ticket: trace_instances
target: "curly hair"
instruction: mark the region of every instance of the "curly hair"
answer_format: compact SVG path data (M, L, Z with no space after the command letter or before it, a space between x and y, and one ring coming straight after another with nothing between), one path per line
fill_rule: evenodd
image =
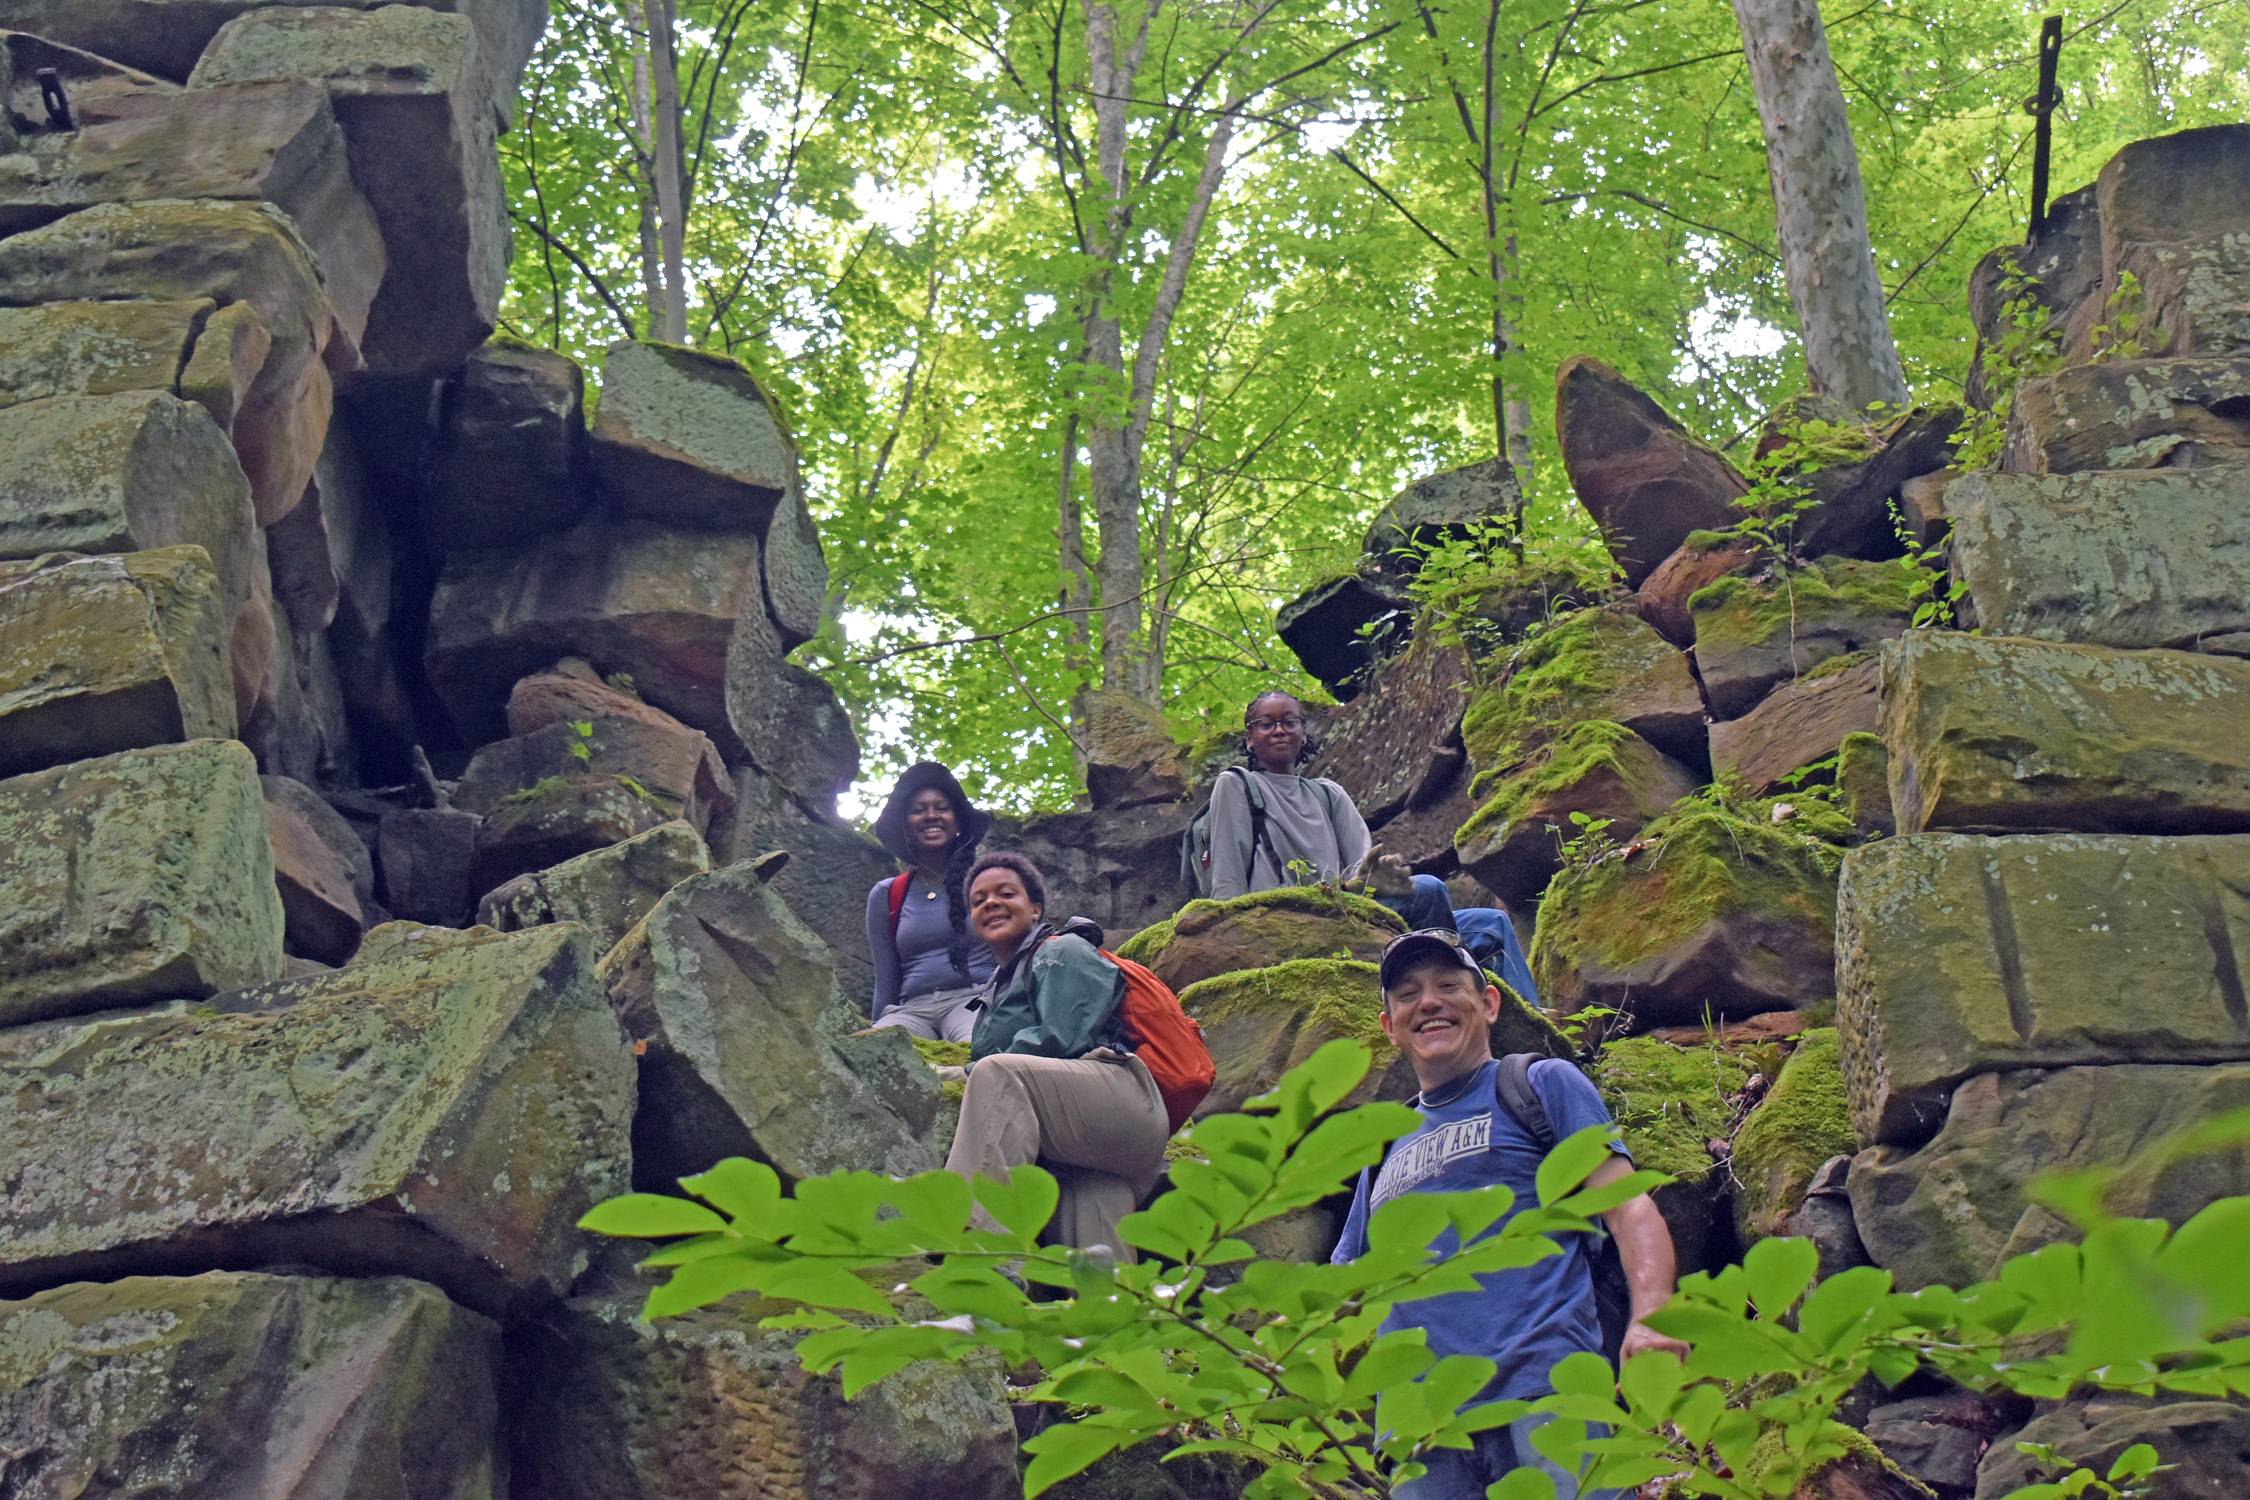
M1285 699L1295 705L1301 717L1306 717L1305 735L1294 763L1302 767L1314 758L1321 747L1311 728L1309 717L1305 715L1303 704L1293 694L1281 689L1269 689L1259 692L1246 706L1243 714L1244 734L1241 740L1241 752L1246 762L1255 765L1255 759L1248 741L1248 726L1260 703L1276 698Z
M946 949L949 962L964 984L975 983L969 971L969 962L974 941L967 924L967 886L971 876L971 868L978 863L980 838L958 835L949 849L943 883L951 932Z
M972 885L976 879L988 870L998 868L1005 869L1017 875L1032 903L1044 913L1047 903L1047 894L1043 879L1037 867L1024 855L1010 850L987 853L977 860L968 872L965 885Z

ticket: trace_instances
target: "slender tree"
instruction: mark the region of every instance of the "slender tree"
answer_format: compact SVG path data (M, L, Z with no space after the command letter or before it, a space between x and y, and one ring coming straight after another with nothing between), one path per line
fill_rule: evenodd
M1817 0L1733 0L1764 132L1780 252L1787 286L1803 337L1808 377L1814 391L1863 412L1875 403L1905 404L1907 390L1871 245L1858 154Z

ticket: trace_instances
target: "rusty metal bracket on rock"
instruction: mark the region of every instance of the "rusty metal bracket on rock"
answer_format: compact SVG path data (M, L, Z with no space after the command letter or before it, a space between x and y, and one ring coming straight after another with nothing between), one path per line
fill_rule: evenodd
M2044 18L2038 48L2039 83L2037 93L2025 100L2023 108L2036 119L2031 210L2026 245L2035 244L2044 227L2048 197L2053 110L2062 102L2057 83L2057 69L2062 39L2062 15L2055 15Z

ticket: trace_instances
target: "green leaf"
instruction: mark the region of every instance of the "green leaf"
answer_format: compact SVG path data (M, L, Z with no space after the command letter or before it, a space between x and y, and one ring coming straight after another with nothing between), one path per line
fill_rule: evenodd
M1750 1296L1761 1317L1770 1321L1783 1317L1811 1283L1818 1271L1818 1252L1809 1240L1790 1238L1768 1238L1755 1245L1744 1258L1743 1267L1747 1275Z
M1080 1472L1133 1438L1131 1434L1082 1422L1069 1422L1052 1425L1025 1442L1024 1450L1034 1455L1024 1474L1025 1500L1032 1500L1049 1487Z
M1027 1249L1050 1220L1059 1201L1059 1189L1052 1174L1034 1165L1014 1168L1008 1183L999 1183L979 1173L974 1179L973 1190L977 1202Z
M1557 1492L1553 1478L1541 1470L1520 1467L1512 1470L1499 1481L1487 1487L1486 1494L1489 1500L1555 1500Z
M781 1183L771 1166L736 1156L723 1159L703 1173L679 1180L682 1189L712 1204L736 1222L737 1230L760 1238L778 1239L772 1216L781 1199Z
M629 1194L596 1205L580 1218L577 1226L591 1232L620 1237L663 1237L725 1231L728 1222L703 1205L676 1198L652 1194Z
M1616 1126L1605 1123L1585 1127L1557 1143L1544 1158L1535 1178L1539 1202L1543 1205L1559 1204L1613 1154L1612 1144L1616 1137Z

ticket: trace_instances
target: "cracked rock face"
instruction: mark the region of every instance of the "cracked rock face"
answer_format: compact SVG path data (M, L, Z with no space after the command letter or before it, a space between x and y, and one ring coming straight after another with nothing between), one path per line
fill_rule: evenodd
M98 1493L136 1500L213 1500L246 1495L363 1496L394 1500L486 1500L494 1493L501 1330L489 1320L451 1303L434 1287L402 1277L359 1279L216 1272L192 1277L133 1277L105 1284L79 1283L0 1305L0 1469L14 1494L42 1497Z
M200 1007L176 1005L0 1031L0 1155L10 1175L0 1214L0 1290L20 1291L77 1279L290 1262L345 1274L408 1273L436 1283L465 1304L500 1316L563 1294L584 1263L586 1242L575 1222L591 1205L625 1189L634 1088L632 1058L594 979L585 930L560 924L510 936L461 935L317 975L257 987Z

